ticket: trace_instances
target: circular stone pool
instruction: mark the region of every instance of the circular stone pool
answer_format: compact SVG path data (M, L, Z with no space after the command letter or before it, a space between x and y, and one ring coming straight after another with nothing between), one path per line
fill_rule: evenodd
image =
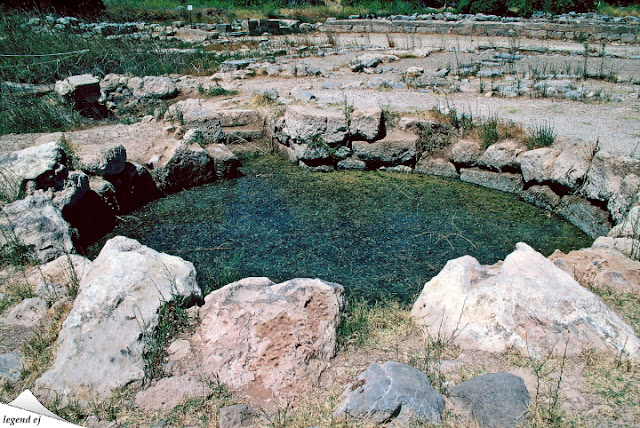
M177 193L155 201L125 217L110 235L90 248L90 256L95 256L106 239L115 235L127 235L159 251L177 255L195 264L203 290L207 292L234 280L249 276L266 276L277 282L297 277L314 277L340 283L350 292L371 299L388 297L409 302L414 298L427 280L437 274L448 260L467 254L474 256L483 264L494 263L512 252L516 242L524 241L547 256L557 248L565 251L591 245L591 239L563 219L521 201L516 196L463 183L426 176L383 172L359 172L347 171L324 174L303 171L286 160L270 156L243 159L242 178L214 183Z

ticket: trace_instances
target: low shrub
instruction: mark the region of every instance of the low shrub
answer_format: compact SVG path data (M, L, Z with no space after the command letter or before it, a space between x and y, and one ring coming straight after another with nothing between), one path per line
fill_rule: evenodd
M45 132L52 132L68 130L80 124L82 120L78 112L74 111L70 105L61 104L55 96L34 94L16 95L0 84L0 135L12 133Z
M554 126L548 122L546 120L540 124L532 126L529 130L530 136L526 143L528 148L531 150L536 148L547 147L552 146L555 140L556 135Z
M210 73L217 70L219 63L227 59L238 57L238 54L209 52L199 49L184 50L168 49L174 47L167 42L151 39L137 39L122 37L109 39L98 35L89 36L65 31L35 31L30 27L21 25L27 20L27 15L13 14L0 15L0 37L5 52L11 52L11 56L0 56L0 81L44 84L63 79L71 75L87 73L100 76L112 73L123 74L127 73L137 76L162 75L176 73L197 75Z
M177 334L190 328L191 324L187 310L179 304L179 297L174 297L174 299L163 304L158 311L158 323L152 333L146 334L144 338L145 344L145 349L143 354L145 377L145 383L158 379L164 376L163 365L169 343Z
M596 3L592 0L508 0L461 0L458 5L457 11L460 13L480 13L504 16L514 15L525 16L529 16L538 11L546 12L554 14L558 14L570 12L588 12L596 9Z
M0 0L0 7L10 10L19 10L36 11L54 13L67 16L95 16L104 13L106 9L102 0Z
M493 115L483 120L480 125L479 132L483 145L486 148L498 142L501 138L498 127L499 123L497 115Z

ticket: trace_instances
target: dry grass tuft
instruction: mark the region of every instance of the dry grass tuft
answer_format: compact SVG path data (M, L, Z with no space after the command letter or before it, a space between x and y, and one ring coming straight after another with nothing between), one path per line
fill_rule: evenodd
M42 375L51 365L55 359L56 351L55 342L62 327L63 323L73 306L73 302L69 301L60 301L51 308L47 322L36 329L33 335L25 344L23 348L24 360L24 368L22 374L22 385L21 389L31 388L36 379Z

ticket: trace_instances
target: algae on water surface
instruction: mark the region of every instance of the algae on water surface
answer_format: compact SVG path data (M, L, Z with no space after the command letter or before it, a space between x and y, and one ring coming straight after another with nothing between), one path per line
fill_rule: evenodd
M200 284L207 292L241 277L266 276L277 282L297 277L315 277L343 284L349 291L370 299L389 297L410 302L429 279L437 274L448 260L469 254L485 264L497 262L511 252L517 242L524 241L547 256L557 248L564 251L589 246L591 240L576 228L558 217L518 200L516 196L460 182L409 174L345 171L326 174L306 172L280 158L262 156L243 160L243 177L236 180L218 182L181 192L156 201L135 212L114 230L110 236L121 234L131 237L159 251L177 255L194 263L198 271ZM101 246L99 242L92 249L95 254Z

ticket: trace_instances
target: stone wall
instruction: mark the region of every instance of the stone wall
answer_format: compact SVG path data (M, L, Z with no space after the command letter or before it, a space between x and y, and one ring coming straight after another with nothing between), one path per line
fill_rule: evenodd
M321 172L329 172L337 169L366 170L382 170L433 175L454 179L518 195L523 200L562 216L592 238L607 237L607 245L615 247L631 257L638 258L640 227L640 160L614 155L594 147L577 144L532 149L520 141L506 140L487 146L476 140L465 139L462 130L436 119L401 118L396 128L388 129L383 112L378 110L344 112L297 106L289 106L282 117L275 121L273 129L274 145L281 154L305 169Z
M606 41L611 42L634 43L640 41L639 35L639 27L637 23L623 23L593 22L579 23L575 22L565 23L526 21L513 22L461 20L457 21L437 20L408 20L400 19L396 20L386 19L349 19L347 20L328 20L319 27L320 31L332 33L342 33L346 32L361 33L404 33L427 34L444 34L484 36L515 37L542 39Z

